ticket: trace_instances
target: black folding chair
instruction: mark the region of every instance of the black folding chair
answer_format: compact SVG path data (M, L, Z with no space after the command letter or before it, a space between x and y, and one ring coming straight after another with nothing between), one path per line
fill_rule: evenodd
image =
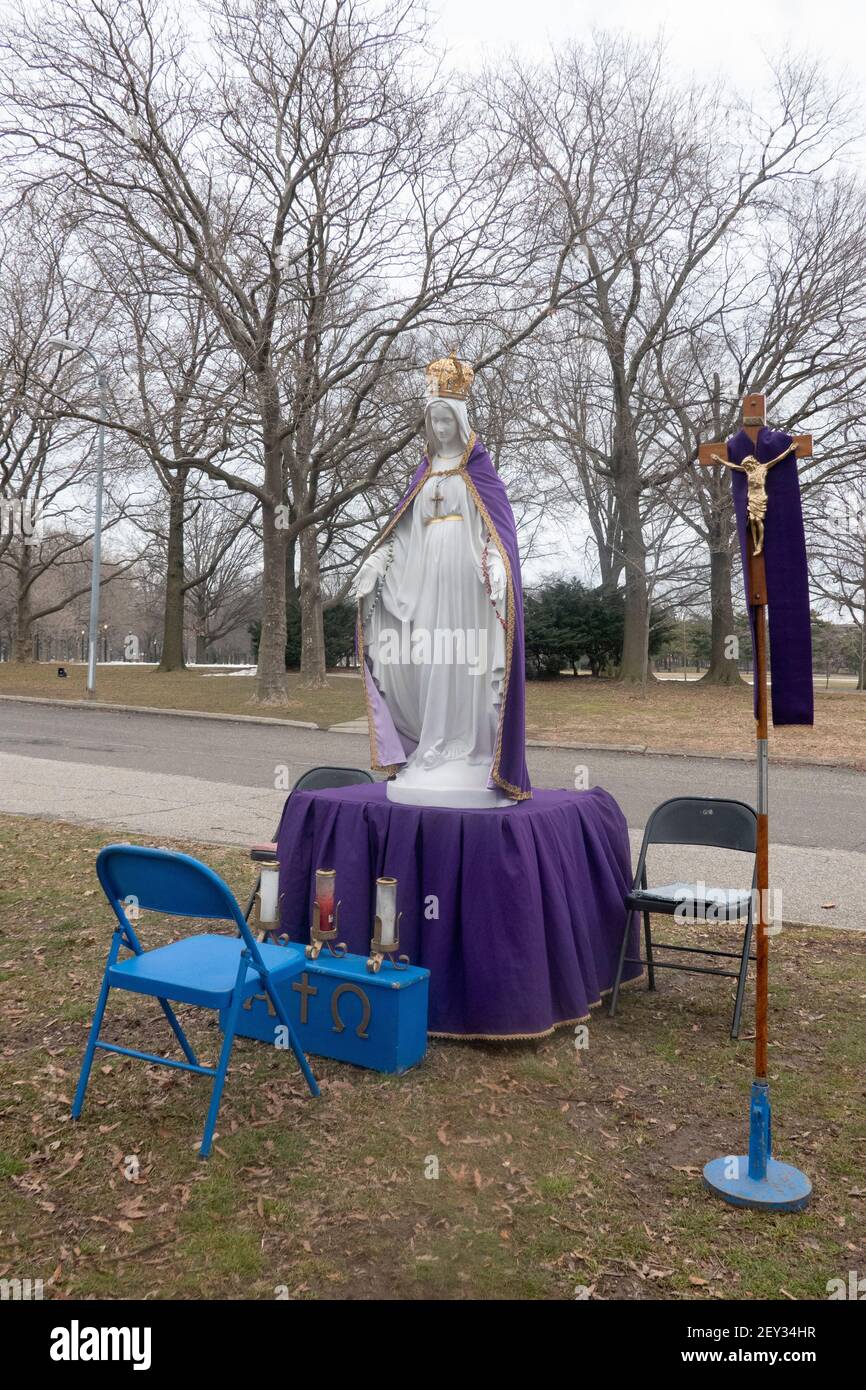
M295 783L291 794L300 790L306 791L333 788L364 783L371 783L375 780L370 772L364 769L326 766L317 766L302 774Z
M678 797L664 802L652 812L644 833L631 893L626 896L626 907L643 914L646 958L626 956L631 925L631 911L627 918L609 1010L610 1017L615 1014L625 963L646 964L649 990L655 990L655 969L671 969L738 979L731 1031L733 1040L739 1037L742 1006L748 970L753 929L753 900L756 878L757 818L754 809L741 801L696 797ZM752 890L703 887L703 898L699 897L700 885L693 883L673 883L650 889L647 880L646 858L649 846L661 844L716 847L748 853L753 856ZM743 944L740 952L652 941L651 914L673 915L679 912L689 920L741 922L746 912ZM659 960L654 955L655 950L739 959L738 971Z
M364 769L326 766L318 766L308 770L297 779L289 794L290 796L299 790L309 791L365 783L371 783L375 780L370 772ZM277 860L276 851L276 838L279 826L272 842L255 845L250 849L250 858L256 863L275 864ZM245 920L249 921L261 884L261 873L260 871L247 902L244 914Z

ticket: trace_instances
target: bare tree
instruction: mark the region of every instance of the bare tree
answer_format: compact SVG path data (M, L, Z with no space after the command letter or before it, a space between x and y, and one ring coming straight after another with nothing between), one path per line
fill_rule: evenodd
M195 481L212 463L239 470L253 454L243 437L237 418L242 400L236 361L207 305L186 279L172 275L149 250L133 243L104 246L92 239L88 248L105 294L110 295L113 356L129 388L113 409L110 424L114 432L126 436L152 468L168 507L164 513L157 507L154 525L140 519L143 531L160 534L166 566L164 623L159 671L174 671L184 667L184 606L189 589L209 575L190 576L185 560L185 529L189 515L200 506ZM241 510L247 520L259 503L254 499Z
M500 85L499 101L524 149L532 215L549 216L565 237L576 235L592 277L580 300L589 335L606 361L613 414L609 459L625 562L626 612L622 675L626 681L642 680L647 624L646 548L641 526L641 384L652 367L651 358L684 297L749 208L765 205L781 182L815 172L830 160L844 115L841 99L826 91L815 68L783 61L774 75L773 111L764 117L717 93L675 85L667 77L662 46L646 48L598 35L588 47L564 46L540 71L513 64Z
M816 457L799 464L804 495L833 476L856 474L862 457L862 403L866 380L866 198L851 178L814 178L795 189L778 190L775 208L753 224L679 307L657 345L655 389L660 393L659 439L672 464L692 457L699 439L722 438L739 428L739 405L745 391L764 391L767 396L768 420L776 429L813 429ZM737 668L725 646L734 629L731 590L732 556L737 546L729 482L723 469L687 468L668 494L672 504L709 546L711 565L712 659L705 680L721 683L738 682Z
M245 498L200 498L188 525L186 551L189 572L183 586L190 602L192 625L195 638L195 661L206 662L208 649L240 626L247 626L257 615L260 578L255 562L259 551L258 539L250 525L252 518Z
M847 615L858 634L857 690L866 691L866 473L861 466L859 476L850 480L832 482L824 489L820 507L811 508L809 531L812 585L833 608Z
M62 222L46 218L44 202L35 195L5 208L0 231L0 498L4 505L3 524L0 528L0 555L22 537L22 523L32 524L37 508L43 508L61 489L74 484L82 474L82 462L65 471L55 468L58 449L74 442L74 431L62 427L53 388L63 372L58 358L51 360L46 382L44 342L53 334L66 332L71 305L64 284L63 263L68 233Z
M158 0L74 0L48 6L7 33L7 100L19 119L7 133L9 156L22 180L52 180L83 195L105 232L135 239L195 287L236 355L249 419L262 441L255 479L212 460L204 468L214 478L256 497L262 512L263 584L258 696L266 701L285 698L286 548L297 540L304 629L302 675L313 684L325 678L316 526L373 484L383 467L415 437L419 413L379 386L416 370L407 337L422 323L441 317L492 279L514 280L527 246L503 221L514 214L486 170L470 95L459 106L448 97L424 46L426 32L417 7L391 0L374 7L343 0L224 0L209 9L215 58L201 62Z
M6 209L0 241L0 500L3 524L0 528L0 562L13 580L15 599L16 660L33 660L33 623L65 608L90 588L87 562L90 535L89 494L93 433L91 426L69 417L62 399L71 390L92 394L95 384L79 381L77 369L45 348L51 336L69 336L71 325L81 320L96 326L94 299L72 274L71 220L37 193ZM125 566L107 564L100 583L109 583ZM108 510L103 527L109 531L123 513L115 508Z

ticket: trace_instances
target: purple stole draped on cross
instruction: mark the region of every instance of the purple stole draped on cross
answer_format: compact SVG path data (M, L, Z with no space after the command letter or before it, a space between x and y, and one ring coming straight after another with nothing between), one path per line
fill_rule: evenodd
M765 556L771 673L772 717L774 725L814 723L810 609L807 559L796 455L792 455L773 466L765 480L768 500L763 551ZM738 463L751 454L763 463L775 458L793 443L790 435L762 427L755 444L744 429L727 441L729 461ZM739 534L747 603L749 599L747 535L747 477L743 472L732 471L732 492ZM754 616L750 605L749 618L754 643Z
M490 787L498 787L519 801L532 795L525 757L525 678L523 600L516 530L513 514L506 491L482 443L476 438L466 465L466 483L499 551L505 566L508 582L506 648L506 663L497 742L489 779ZM384 700L374 681L364 653L363 634L359 605L357 645L366 690L372 766L378 770L395 770L406 761L407 755ZM413 500L431 466L425 456L416 471L407 490L380 537L380 544Z

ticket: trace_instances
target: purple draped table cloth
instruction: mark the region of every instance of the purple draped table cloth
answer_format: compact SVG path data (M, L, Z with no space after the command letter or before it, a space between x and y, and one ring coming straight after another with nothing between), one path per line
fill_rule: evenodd
M460 811L389 803L384 782L293 794L286 802L278 835L282 930L293 940L308 941L316 868L335 869L340 938L352 953L369 954L377 876L397 878L400 946L414 964L430 969L429 1030L439 1035L491 1039L527 1038L547 1034L560 1024L581 1022L612 986L626 918L624 899L632 880L627 824L617 802L601 788L580 792L535 790L533 797L510 808ZM630 955L637 955L637 918L633 916ZM642 974L641 966L627 966L624 980Z

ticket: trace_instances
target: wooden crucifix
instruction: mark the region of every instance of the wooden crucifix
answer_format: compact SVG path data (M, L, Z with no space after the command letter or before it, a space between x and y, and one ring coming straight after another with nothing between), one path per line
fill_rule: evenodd
M753 456L748 456L739 464L729 460L726 443L700 443L698 450L698 462L703 466L725 466L742 472L746 475L748 487L748 516L752 542L750 549L755 557L763 553L764 525L768 502L766 487L767 474L773 466L792 455L796 457L810 457L812 452L812 435L792 436L791 444L771 460L760 462ZM766 425L765 397L761 394L751 394L744 398L742 410L742 427L755 443L760 429Z
M757 827L756 856L757 923L756 971L755 1076L752 1096L748 1180L731 1179L719 1168L729 1160L716 1160L705 1168L706 1184L733 1204L795 1211L805 1204L811 1189L806 1178L788 1165L773 1163L770 1178L770 1128L768 1082L768 946L769 832L768 805L767 582L764 549L764 522L773 500L767 493L767 472L784 458L808 458L812 453L812 435L796 435L779 455L760 463L755 456L759 434L766 425L766 403L764 394L745 395L742 408L742 427L756 448L738 463L730 459L726 442L701 443L696 460L702 466L725 466L747 475L746 588L754 637L753 669L756 695Z

